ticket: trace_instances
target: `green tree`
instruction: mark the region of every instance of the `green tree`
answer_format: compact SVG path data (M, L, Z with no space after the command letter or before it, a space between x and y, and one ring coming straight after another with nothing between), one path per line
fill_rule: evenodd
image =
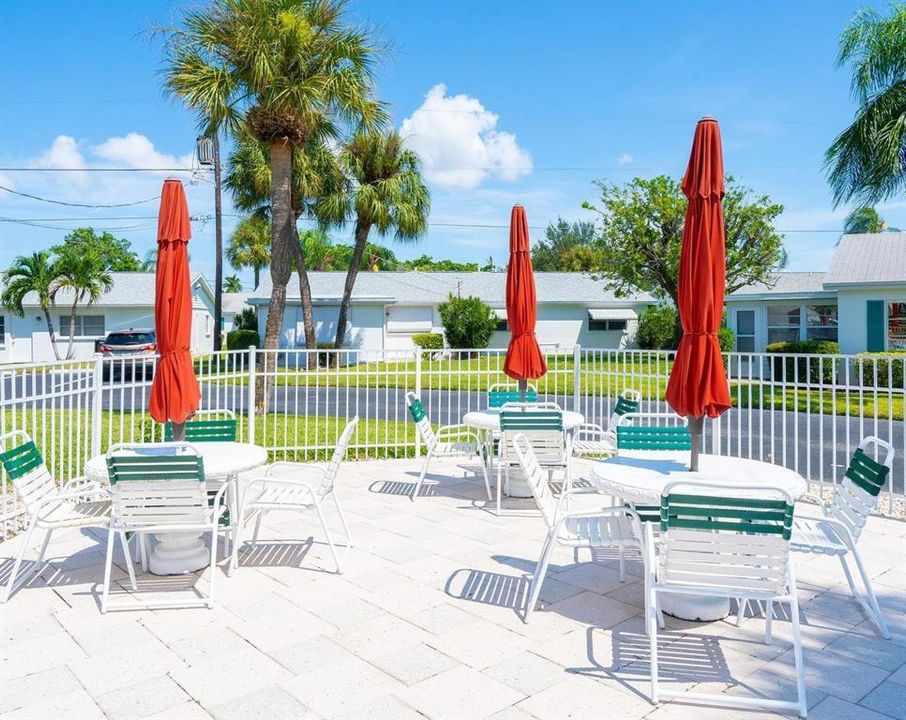
M260 271L270 264L270 253L271 233L269 220L263 214L254 214L242 218L230 236L225 254L232 267L237 270L252 269L254 274L254 286L256 290L259 285L260 277Z
M469 262L465 263L444 259L436 259L426 254L424 254L418 258L401 262L401 267L406 270L414 270L424 272L476 272L483 269L479 267L478 263Z
M343 0L210 0L206 6L187 12L180 27L171 29L167 50L166 83L168 90L197 113L206 135L224 128L235 135L243 125L254 139L265 146L270 175L271 264L272 289L265 329L264 348L277 349L286 300L286 287L294 265L304 277L304 259L298 242L292 192L294 150L305 147L315 138L337 137L340 122L371 127L384 123L386 116L383 106L372 98L373 41L368 33L351 28L346 22ZM309 347L314 347L313 324L305 329Z
M865 206L857 208L850 212L845 221L844 234L880 233L886 228L886 223L874 207Z
M100 259L105 270L113 272L136 272L142 270L142 264L138 255L132 250L130 241L126 239L118 239L107 231L97 233L92 227L77 228L66 235L62 245L51 247L52 251L59 254L65 252L69 249L73 249L76 253L91 254Z
M155 272L157 264L157 249L155 248L147 251L144 256L139 269L143 272Z
M406 147L396 131L357 133L341 147L339 158L346 177L318 202L315 212L326 225L341 225L354 217L354 252L348 267L337 323L335 346L341 348L345 338L351 294L367 247L369 234L373 228L382 236L392 231L397 242L414 242L425 232L430 208L430 195L421 175L420 161L417 155Z
M107 267L106 259L92 251L88 251L77 245L64 245L60 249L54 265L55 278L51 288L51 300L54 305L60 291L68 290L72 296L69 336L66 354L66 359L71 359L73 355L77 308L81 302L89 306L98 301L102 295L113 287L113 280Z
M240 278L235 274L225 278L223 288L225 293L242 293L242 284Z
M49 251L45 250L36 252L29 256L18 256L3 274L4 287L0 300L2 305L20 317L24 317L25 311L23 305L25 297L30 293L34 293L46 321L52 348L56 360L62 359L56 341L55 330L50 310L54 303L53 297L54 289L57 278L56 268Z
M841 34L839 44L838 66L850 65L852 69L851 91L859 106L852 124L837 137L825 155L826 166L836 205L855 199L866 205L902 195L906 187L906 3L893 3L889 15L884 16L872 8L865 8L857 12Z
M444 333L448 346L454 349L480 349L487 346L496 330L497 320L493 310L478 297L460 297L450 294L449 299L437 307L444 327Z
M641 290L677 304L677 274L687 202L678 181L663 175L650 179L637 178L624 185L609 185L603 182L596 183L602 195L597 205L586 202L582 206L599 214L600 229L598 245L602 257L597 273L619 297ZM729 178L723 203L726 237L726 292L730 293L755 282L770 282L771 273L785 263L782 235L775 230L774 223L784 208L765 196L753 196L750 190Z
M592 259L597 256L594 252L596 236L594 223L589 221L568 222L561 217L555 222L550 223L545 231L545 238L535 243L531 249L533 268L537 271L571 271L581 264L578 259ZM580 270L590 270L592 267L579 267Z

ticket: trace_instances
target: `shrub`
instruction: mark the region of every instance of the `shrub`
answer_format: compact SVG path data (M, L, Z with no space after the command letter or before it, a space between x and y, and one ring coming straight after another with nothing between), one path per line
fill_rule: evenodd
M718 340L721 351L725 353L734 351L736 335L732 329L726 326L721 326L718 331Z
M833 383L836 366L835 362L818 358L798 357L779 357L772 360L772 376L775 381L806 383ZM822 355L838 355L840 351L838 343L825 340L795 340L770 343L765 349L766 353L775 354Z
M675 308L669 305L662 305L655 307L649 307L639 319L636 340L640 348L654 350L675 349L675 336L677 321L677 313Z
M241 329L237 329L227 333L227 350L243 350L253 346L260 347L260 338L257 330Z
M331 360L333 357L335 367L339 358L339 352L336 352L336 345L332 342L323 342L315 344L318 367L327 367L331 364Z
M451 294L446 302L440 304L438 309L443 325L447 344L453 349L478 349L487 347L496 329L497 319L492 309L477 297L456 297Z
M860 384L864 386L886 387L903 389L906 372L906 350L897 352L865 352L858 355L853 362L856 380Z
M435 352L444 348L444 336L440 333L417 333L412 336L412 340L415 345L425 351L422 354L423 359L429 359Z
M247 306L234 316L234 328L237 330L252 330L257 331L258 327L257 318L253 308Z

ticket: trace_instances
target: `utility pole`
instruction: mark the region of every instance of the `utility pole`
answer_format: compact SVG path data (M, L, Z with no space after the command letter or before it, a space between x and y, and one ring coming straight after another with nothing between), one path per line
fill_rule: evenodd
M219 139L219 132L214 132L211 136L197 137L197 152L199 164L205 166L213 166L215 191L215 259L213 352L219 352L222 347L222 310L223 276L222 210L221 189L221 169Z

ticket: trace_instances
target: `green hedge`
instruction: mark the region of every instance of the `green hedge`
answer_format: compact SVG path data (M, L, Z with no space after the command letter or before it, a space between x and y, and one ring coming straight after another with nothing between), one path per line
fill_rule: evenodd
M799 357L773 358L772 367L772 376L775 381L780 381L804 384L808 382L829 384L834 382L835 362L818 358ZM772 354L828 355L837 355L841 352L837 342L822 340L797 340L777 342L767 345L765 351Z
M227 335L227 350L243 350L253 346L260 347L260 339L259 334L256 330L239 329L231 331Z
M906 350L897 352L867 352L859 354L854 361L854 370L858 383L864 386L889 387L895 389L904 389L904 368L906 368Z
M444 346L444 338L442 333L418 333L412 335L412 340L414 344L424 350L422 354L423 359L430 359L434 352L439 350L443 350Z

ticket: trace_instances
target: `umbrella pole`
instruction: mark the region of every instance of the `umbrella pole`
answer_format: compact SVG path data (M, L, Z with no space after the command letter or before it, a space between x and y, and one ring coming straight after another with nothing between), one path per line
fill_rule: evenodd
M699 457L703 436L703 417L691 417L689 420L689 427L692 441L691 454L690 471L695 472L699 470Z
M523 379L519 379L517 385L518 385L519 401L523 403L526 401L527 387L527 380Z
M174 442L183 442L185 439L185 423L178 423L172 422L172 436Z

